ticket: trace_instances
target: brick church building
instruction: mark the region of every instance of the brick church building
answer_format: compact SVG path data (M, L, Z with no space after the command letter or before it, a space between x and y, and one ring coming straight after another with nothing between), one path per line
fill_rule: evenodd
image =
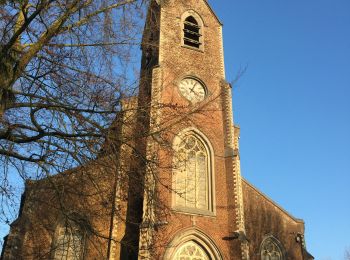
M142 259L205 260L209 259L296 260L310 260L314 258L306 251L304 236L304 222L292 216L241 176L239 147L238 143L240 128L233 123L232 98L232 88L225 78L224 54L221 23L206 0L152 0L149 7L142 44L141 76L138 97L132 97L124 100L122 109L111 129L109 140L97 160L72 170L38 181L27 181L18 218L12 223L9 235L5 239L1 259Z

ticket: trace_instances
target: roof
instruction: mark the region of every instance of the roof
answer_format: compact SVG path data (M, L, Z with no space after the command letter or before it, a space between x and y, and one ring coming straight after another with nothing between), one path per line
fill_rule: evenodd
M305 249L303 249L304 258L307 260L311 260L316 259Z
M203 0L206 4L210 11L216 19L220 24L220 25L224 25L222 23L212 8L208 2L208 0Z
M256 192L258 193L267 200L281 211L290 218L296 222L303 224L304 224L304 221L302 219L296 218L284 209L278 204L261 191L246 180L243 178L242 177L242 181L248 186Z
M224 25L222 23L212 8L208 2L208 0L203 0L210 11L216 19L220 25ZM162 0L155 0L159 5L161 4Z

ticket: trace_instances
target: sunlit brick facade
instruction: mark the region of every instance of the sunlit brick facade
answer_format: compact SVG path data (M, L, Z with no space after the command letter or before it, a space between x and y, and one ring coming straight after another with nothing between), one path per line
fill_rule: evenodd
M241 177L239 148L238 143L240 128L233 123L232 98L232 89L225 79L224 53L221 22L205 0L160 0L151 1L146 22L142 46L143 55L142 59L140 87L138 100L125 101L124 107L135 108L136 113L125 112L122 117L133 117L134 126L116 125L115 135L134 135L130 130L149 133L140 142L134 138L133 142L142 155L133 159L134 152L126 145L120 144L116 152L114 168L110 165L108 155L90 165L54 177L52 183L69 183L69 189L58 189L63 195L63 200L68 200L69 211L84 215L82 226L87 222L100 232L94 239L86 239L86 231L75 236L67 232L72 241L66 248L67 253L62 252L56 241L65 241L59 236L62 231L62 211L57 205L61 198L53 191L44 190L51 180L27 184L26 196L23 200L19 218L13 223L3 251L3 259L135 259L124 250L128 230L139 230L139 248L135 249L139 259L250 259L309 260L314 258L306 251L304 236L304 222L293 217ZM129 207L137 204L133 200L130 191L133 182L118 175L120 169L131 172L135 168L143 170L142 220L136 229L128 228L126 224L132 211ZM89 193L89 186L97 183L101 188L101 194L80 195ZM151 162L147 165L139 163L141 156ZM75 186L85 191L77 194ZM88 177L88 181L80 181Z

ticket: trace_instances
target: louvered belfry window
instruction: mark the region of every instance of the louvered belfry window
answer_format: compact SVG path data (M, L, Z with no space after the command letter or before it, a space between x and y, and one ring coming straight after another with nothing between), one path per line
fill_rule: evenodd
M184 22L184 45L196 48L200 48L201 44L201 29L198 23L194 17L192 16L190 16L186 18Z
M175 207L179 208L180 210L194 213L199 212L206 212L211 211L211 202L210 167L210 160L208 150L203 142L194 135L190 134L183 138L178 148L175 165Z

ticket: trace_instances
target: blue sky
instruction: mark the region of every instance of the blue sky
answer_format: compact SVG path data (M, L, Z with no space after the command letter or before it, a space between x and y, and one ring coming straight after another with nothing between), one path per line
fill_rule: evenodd
M248 66L248 69L235 88L233 100L235 121L241 128L240 148L243 174L246 178L296 217L303 218L306 223L306 237L309 250L317 260L335 260L344 259L345 248L350 246L350 7L350 0L298 0L288 1L266 0L245 0L215 1L209 1L224 25L224 40L227 81L233 80L240 66Z

